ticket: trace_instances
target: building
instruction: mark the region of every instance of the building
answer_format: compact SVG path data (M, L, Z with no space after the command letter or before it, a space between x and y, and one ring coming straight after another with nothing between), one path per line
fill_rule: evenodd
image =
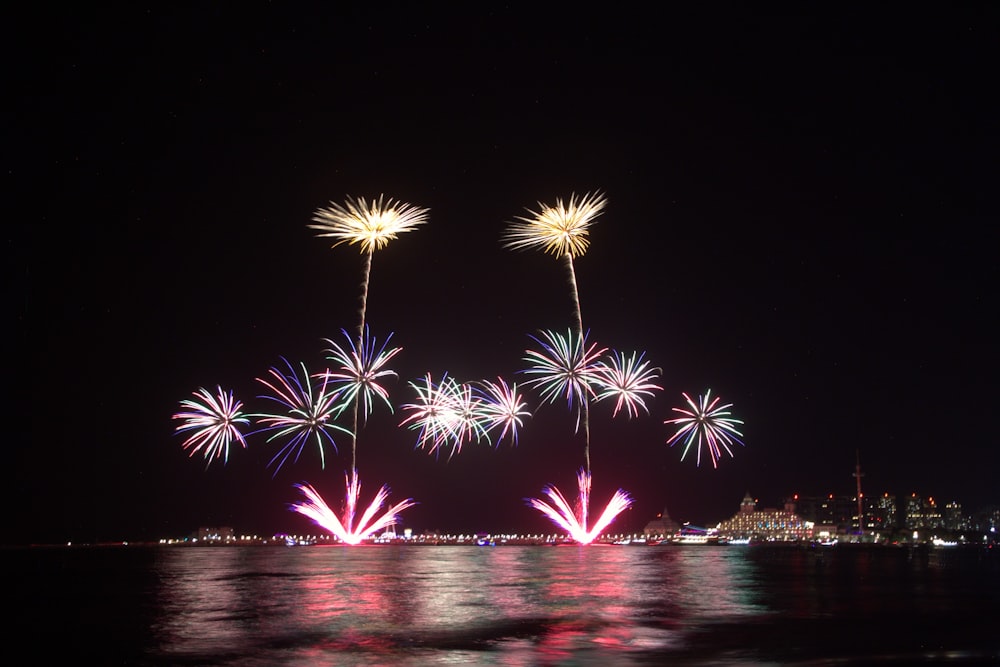
M960 503L956 501L952 501L945 504L943 514L943 525L947 530L956 531L965 531L972 529L972 523L971 518L964 514Z
M933 497L924 498L912 492L907 499L904 523L906 529L910 531L931 530L944 528L944 518Z
M662 512L657 514L656 518L646 524L642 532L646 538L664 538L676 534L680 529L680 525L670 517L666 508Z
M786 502L785 509L764 508L758 510L756 502L748 492L743 499L738 513L731 518L720 523L716 529L721 539L748 539L754 541L789 541L812 540L814 524L804 520L796 514L794 505Z
M866 527L869 532L876 532L891 533L899 528L899 520L896 497L887 493L873 499L866 498L866 506L867 522Z
M845 534L856 531L857 502L855 497L830 495L824 496L803 496L795 495L790 500L786 500L786 507L790 505L794 512L804 520L818 525L835 526L837 533Z

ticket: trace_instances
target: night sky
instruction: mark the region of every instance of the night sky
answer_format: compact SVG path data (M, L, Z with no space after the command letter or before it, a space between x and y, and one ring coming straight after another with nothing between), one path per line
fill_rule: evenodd
M565 403L533 405L517 446L468 445L450 460L418 449L399 406L416 398L409 384L425 375L520 381L530 334L573 324L572 300L564 261L540 252L513 252L500 244L507 223L540 203L600 190L609 201L575 267L585 328L603 347L644 353L664 374L647 416L611 419L611 404L593 405L591 447L595 506L623 487L636 501L613 527L636 531L666 507L673 519L711 525L734 514L747 491L770 507L792 494L854 494L854 464L860 456L864 491L959 501L968 512L1000 501L996 416L998 107L995 99L1000 13L992 3L870 9L867 3L765 11L721 2L683 10L643 5L538 10L533 3L478 3L433 10L395 2L332 10L326 3L220 4L191 8L135 3L126 7L8 15L5 42L5 229L11 339L5 448L7 542L143 540L186 535L201 526L228 525L242 533L313 530L288 504L302 499L292 484L311 482L334 504L343 496L349 441L321 468L314 447L280 472L266 466L277 447L256 436L224 466L187 456L170 415L199 387L232 389L252 410L262 408L256 380L284 358L320 371L326 339L357 326L363 264L357 246L332 247L307 227L316 209L353 197L388 197L430 209L428 223L374 254L366 318L376 335L402 347L389 386L396 413L378 407L357 441L363 501L386 482L393 502L414 498L401 523L416 530L546 532L552 525L524 502L551 482L573 497L584 446ZM672 408L710 388L742 419L746 445L713 467L666 445Z

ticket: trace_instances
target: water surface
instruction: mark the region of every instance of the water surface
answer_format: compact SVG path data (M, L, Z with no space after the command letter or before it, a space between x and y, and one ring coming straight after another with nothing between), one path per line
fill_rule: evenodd
M952 663L1000 664L1000 557L983 549L836 548L828 549L719 546L398 546L220 547L104 547L12 550L3 553L16 615L14 635L46 656L96 657L101 664L168 665L652 665L656 664L805 665Z

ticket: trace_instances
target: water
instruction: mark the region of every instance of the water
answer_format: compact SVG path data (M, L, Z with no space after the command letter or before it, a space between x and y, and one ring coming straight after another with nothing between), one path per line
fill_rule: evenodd
M26 650L31 662L92 662L103 665L231 665L235 666L372 665L837 665L939 663L1000 664L1000 554L983 549L827 548L708 546L506 546L112 547L12 549L0 552L6 579L8 651Z

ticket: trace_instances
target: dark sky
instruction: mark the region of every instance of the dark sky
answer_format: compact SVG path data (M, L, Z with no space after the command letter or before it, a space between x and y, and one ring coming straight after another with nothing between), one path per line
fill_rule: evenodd
M326 3L256 3L193 8L135 3L127 7L10 15L5 23L5 170L13 369L5 459L14 463L5 498L11 542L154 539L219 524L261 534L311 529L287 504L301 500L292 484L309 481L334 503L342 494L348 446L321 470L314 449L275 475L266 464L275 450L260 437L210 469L183 450L171 416L196 388L220 384L257 409L260 377L284 357L316 369L325 363L322 340L356 325L363 263L356 247L332 248L307 227L315 210L350 197L389 197L430 209L429 223L375 253L366 316L376 334L402 347L389 389L397 407L416 398L408 384L429 372L466 380L519 377L530 333L573 323L566 266L552 255L503 249L500 238L508 222L539 203L600 190L609 202L575 266L585 326L604 347L644 352L664 372L647 416L611 420L608 404L593 406L591 448L595 505L623 487L636 501L615 526L636 531L665 506L676 520L712 524L733 514L746 491L773 507L789 494L854 494L854 463L860 455L865 491L960 501L969 512L999 500L1000 449L995 435L998 133L995 95L1000 13L990 2L914 7L830 4L795 10L712 3L692 11L637 5L536 10L533 3L476 3L443 11L394 3L331 10ZM415 529L545 531L551 524L523 502L551 482L573 496L584 445L563 402L535 408L515 447L468 446L449 461L415 449L415 433L398 427L404 413L377 410L357 441L364 500L387 482L394 501L415 498L402 523ZM732 405L748 444L713 467L666 445L672 407L708 389Z

